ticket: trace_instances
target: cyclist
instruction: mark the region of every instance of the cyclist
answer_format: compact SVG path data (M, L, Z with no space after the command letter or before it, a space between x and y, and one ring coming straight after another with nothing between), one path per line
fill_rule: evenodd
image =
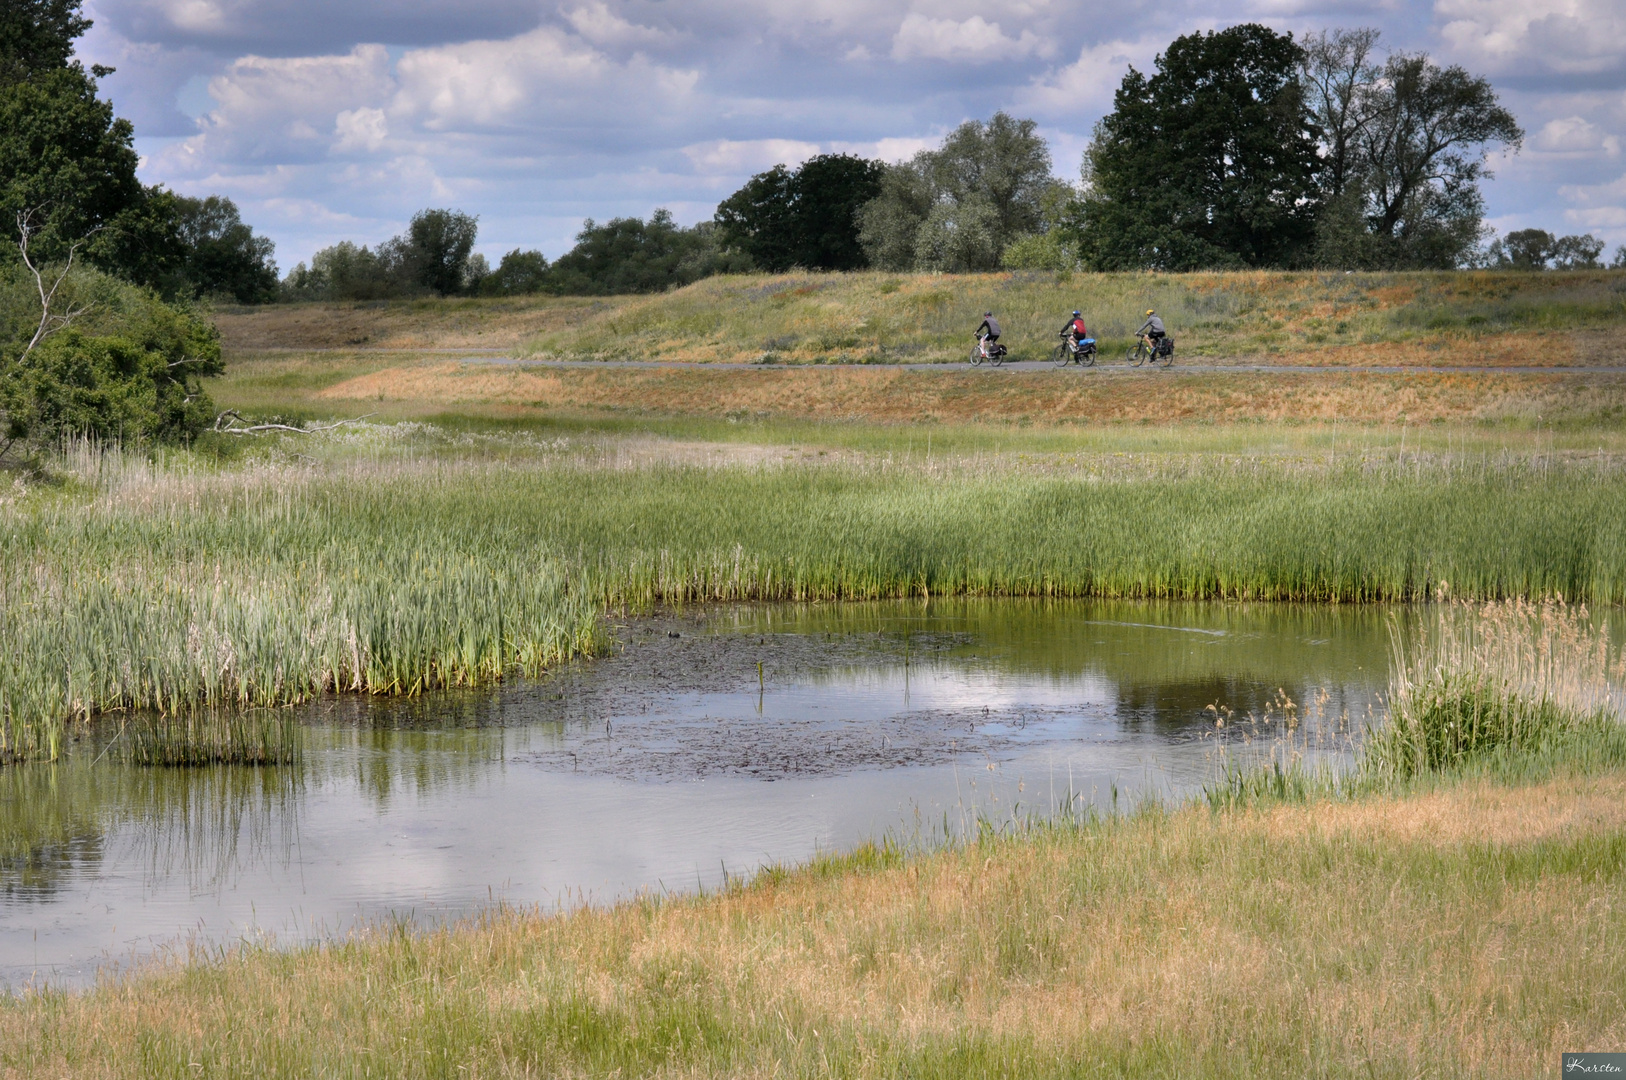
M1064 326L1059 336L1069 339L1069 345L1075 352L1079 343L1089 336L1087 328L1079 310L1075 310L1068 321Z
M1158 354L1161 347L1162 340L1166 337L1166 330L1163 322L1160 317L1156 315L1155 309L1147 309L1146 314L1146 321L1136 335L1145 335L1151 339L1154 356Z
M1001 334L1001 328L992 311L986 311L982 322L975 333L978 338L986 337L987 344L991 348L998 340Z

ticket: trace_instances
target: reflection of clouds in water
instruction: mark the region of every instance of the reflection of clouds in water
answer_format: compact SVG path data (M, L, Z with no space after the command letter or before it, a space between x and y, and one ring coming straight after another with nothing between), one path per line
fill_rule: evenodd
M866 696L884 708L883 702L900 700L907 692L909 708L955 710L982 708L1009 710L1024 707L1063 708L1074 704L1109 705L1116 699L1116 690L1111 680L1089 673L1067 676L1011 674L995 670L970 668L947 661L935 659L918 664L844 669L814 676L805 687L795 685L774 691L776 695L796 696L803 690L823 697L838 686L842 700L867 705Z
M73 822L115 823L94 855L85 848L43 903L8 904L0 887L0 979L24 979L36 962L83 981L98 955L152 946L190 930L219 943L262 927L288 943L394 913L429 921L478 909L493 898L543 906L718 884L725 866L733 875L886 834L923 839L1015 814L1052 812L1070 789L1097 807L1130 806L1138 791L1179 798L1213 776L1215 738L1199 738L1203 705L1257 703L1283 685L1309 705L1307 688L1326 687L1339 705L1365 700L1388 652L1383 620L1368 612L1234 606L1036 605L1001 603L943 605L940 618L898 604L797 611L792 634L710 632L703 618L647 621L635 623L625 653L557 673L546 681L402 701L340 697L311 710L302 787L279 796L246 783L272 774L240 769L236 787L183 771L113 774L96 769L56 837L74 836ZM646 754L590 775L570 753ZM908 610L911 624L937 628L924 636L885 615ZM723 618L774 619L755 608ZM758 697L757 662L764 661L765 691Z

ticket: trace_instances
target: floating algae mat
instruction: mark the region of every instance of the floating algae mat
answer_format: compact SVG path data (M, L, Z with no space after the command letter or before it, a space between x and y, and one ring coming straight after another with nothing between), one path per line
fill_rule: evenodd
M1390 609L1277 605L937 600L843 605L732 607L617 621L615 653L532 682L412 699L337 697L298 711L302 751L285 766L143 767L89 739L56 763L0 768L0 977L7 985L84 983L102 966L176 947L267 940L285 944L333 936L387 918L429 924L498 902L549 907L611 901L643 892L686 891L885 836L917 844L1072 807L1129 808L1139 799L1192 794L1230 760L1273 753L1346 763L1387 682Z

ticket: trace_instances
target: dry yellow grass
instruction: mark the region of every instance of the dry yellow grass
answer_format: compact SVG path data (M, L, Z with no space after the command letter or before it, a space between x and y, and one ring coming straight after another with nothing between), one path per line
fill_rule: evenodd
M509 912L422 936L382 930L338 946L281 954L260 950L155 969L83 996L31 995L0 1008L0 1055L9 1076L288 1075L454 1076L629 1075L801 1075L1537 1076L1550 1072L1562 1051L1626 1045L1626 777L1607 773L1512 789L1481 781L1419 796L1217 813L1193 809L979 844L906 862L869 852L711 897L546 915Z
M395 363L301 394L307 402L344 410L372 402L433 408L491 406L523 411L717 417L746 414L791 418L909 422L1028 421L1037 423L1142 422L1334 421L1387 424L1506 419L1608 418L1626 409L1626 378L1618 375L1381 373L1103 373L900 369L892 367L705 368L529 368L449 361Z
M539 335L555 332L594 315L626 304L626 298L528 297L515 299L465 299L268 305L256 307L223 307L212 316L229 354L268 349L329 349L362 348L395 349L510 349Z

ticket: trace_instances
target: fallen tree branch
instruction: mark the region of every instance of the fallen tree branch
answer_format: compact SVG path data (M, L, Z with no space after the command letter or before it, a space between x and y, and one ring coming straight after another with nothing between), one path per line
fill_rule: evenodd
M377 414L371 413L358 417L342 420L330 424L307 427L275 423L266 423L249 425L236 410L227 410L218 415L212 430L221 433L239 435L255 434L270 431L285 431L302 434L311 434L324 432L361 422Z

